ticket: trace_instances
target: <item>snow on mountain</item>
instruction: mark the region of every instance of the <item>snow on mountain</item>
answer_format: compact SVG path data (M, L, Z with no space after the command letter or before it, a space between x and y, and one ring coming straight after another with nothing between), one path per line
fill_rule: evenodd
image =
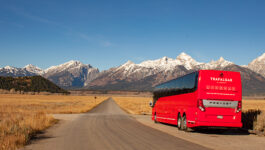
M8 73L15 73L20 69L15 67L10 66L6 66L0 69L2 72L4 70Z
M159 69L163 69L163 70L172 68L172 67L177 65L177 63L174 59L166 57L162 57L161 59L153 60L148 60L143 62L139 64L138 65L138 66L143 67L150 68Z
M129 61L119 67L116 68L112 71L111 69L110 75L115 76L116 76L121 80L129 78L133 78L138 79L158 73L158 72L172 68L172 61L173 59L165 57L163 57L163 58L155 60L151 60L145 61L139 64L136 64L131 61Z
M262 55L258 57L248 64L248 68L260 74L264 77L265 77L265 53L262 54Z
M264 64L265 62L265 53L264 53L255 60Z
M199 62L198 62L188 55L183 52L175 59L174 59L167 57L163 57L159 59L153 60L149 60L141 62L143 63L138 64L132 63L134 62L129 61L117 68L116 67L116 71L120 70L124 70L124 74L127 76L138 72L146 75L142 76L143 77L150 75L152 75L162 71L168 71L172 70L176 68L176 66L184 66L187 70L191 70L192 69L196 66L203 64ZM150 73L145 73L146 71Z
M40 75L44 73L44 70L40 69L40 68L35 66L31 64L29 64L24 67L27 71Z
M32 76L37 74L28 71L24 68L18 68L10 66L6 66L2 68L0 68L0 76L10 76L14 77L25 76Z
M206 63L198 62L189 55L185 54L187 53L182 52L181 54L176 57L176 59L169 58L167 57L163 57L159 59L153 60L148 60L143 62L139 64L136 64L130 61L127 62L116 69L117 70L125 69L124 70L124 74L128 76L129 75L137 72L141 72L142 74L146 71L143 70L149 71L151 73L146 73L145 72L146 76L155 74L159 72L164 72L171 71L177 67L177 66L181 66L186 67L184 68L188 70L207 69L223 68L225 67L234 64L231 62L226 60L222 57L220 57L220 59L216 61L212 61L208 63Z
M131 61L129 61L122 65L116 68L104 72L105 76L118 76L120 80L124 80L122 79L137 77L135 78L139 79L162 72L171 72L179 66L183 66L186 70L209 69L213 69L217 67L222 68L234 63L225 60L221 57L219 60L210 62L211 63L204 63L198 62L195 60L190 56L183 52L181 53L175 58L177 59L173 59L168 57L163 57L159 59L154 60L150 60L144 61L138 64L136 64ZM110 75L105 75L108 74Z
M220 69L228 66L233 64L235 64L231 62L226 60L222 57L220 57L219 60L215 61L210 61L212 62L202 64L198 66L200 69L214 69L218 68Z
M184 67L189 70L194 68L192 67L199 65L203 63L198 62L195 60L190 56L183 52L175 59L169 58L168 57L164 57L160 59L155 60L151 60L145 61L139 64L139 66L151 68L156 68L162 70L170 70L174 68L179 65L185 66Z
M89 65L84 64L79 61L72 60L70 61L65 63L57 66L52 66L45 70L44 72L47 73L52 73L61 72L66 70L77 69L75 68L80 68L84 67L91 68L91 66Z
M98 85L102 86L110 84L115 84L121 82L133 82L138 81L145 78L146 77L155 75L160 73L162 77L160 78L172 78L173 76L172 74L177 71L180 72L175 75L180 75L198 65L203 64L196 61L190 56L184 53L182 53L175 59L174 59L166 57L159 58L161 59L143 61L142 63L136 64L131 61L129 61L122 65L116 68L112 68L106 71L100 73L100 74L96 79L92 81L91 85L98 86Z
M176 59L166 57L162 57L161 59L152 60L148 60L138 64L129 61L122 65L116 68L112 68L100 73L100 75L92 81L90 83L86 88L90 89L99 90L131 90L150 91L156 85L170 80L191 72L201 69L235 71L241 73L243 92L244 95L259 94L264 94L265 80L262 76L255 72L245 67L239 66L231 62L226 60L222 57L215 61L212 61L208 63L204 63L198 62L188 55L182 52ZM264 62L265 54L258 58L252 63L254 66L258 64L264 67ZM265 68L260 67L259 70L265 70Z
M118 90L126 88L129 90L132 89L144 89L149 88L155 85L199 69L219 69L231 71L239 71L242 75L242 81L246 82L245 85L252 85L252 83L258 84L259 83L264 83L255 79L265 79L258 74L265 76L265 53L255 59L247 66L240 66L236 65L232 62L226 60L222 57L218 60L207 63L198 62L185 53L181 53L175 58L164 57L154 60L149 60L136 64L131 61L129 61L118 67L109 69L102 72L88 64L84 64L79 61L72 60L63 64L51 67L45 70L43 70L33 65L29 64L23 68L19 68L8 66L0 68L0 76L11 76L15 77L20 76L26 76L41 75L62 87L68 88L92 87L102 87L108 89L116 89ZM250 83L250 79L254 79Z
M58 85L64 87L82 87L88 85L91 80L92 80L98 75L99 71L97 68L93 68L92 66L88 64L84 64L79 61L76 61L72 60L70 61L65 63L57 66L53 66L45 70L43 75L44 77L49 79L54 82Z
M183 52L178 56L177 56L176 60L179 61L180 65L182 65L188 70L194 69L194 67L200 65L204 63L198 62L195 60L190 56Z
M136 64L133 62L129 60L129 62L128 60L125 64L121 65L120 69L121 68L124 68L126 71L130 70L135 67Z
M150 60L144 61L138 64L136 64L131 61L129 61L122 65L118 67L109 69L109 70L100 73L97 78L94 79L90 84L90 86L95 87L101 87L104 89L106 85L106 87L117 88L122 86L123 88L131 86L134 82L133 88L139 81L139 88L142 80L147 81L153 85L172 79L190 72L200 69L221 69L233 64L232 62L226 61L222 56L219 60L208 63L202 63L195 60L190 56L183 52L174 59L167 57L163 57L159 59L154 60Z

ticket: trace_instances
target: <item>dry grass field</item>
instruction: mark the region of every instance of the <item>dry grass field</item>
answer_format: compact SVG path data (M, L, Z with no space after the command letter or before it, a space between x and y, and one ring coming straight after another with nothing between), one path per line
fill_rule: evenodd
M265 136L265 100L243 100L242 104L243 106L243 110L242 117L243 127L249 129L253 130L259 134L264 134ZM113 99L120 105L120 107L126 111L131 114L151 114L152 111L150 105L149 107L149 103L152 99L152 97L115 97L114 95Z
M127 112L131 114L139 114L137 115L144 114L151 114L152 110L150 106L149 107L149 103L152 99L152 97L122 97L114 96L113 98L120 107Z
M80 113L89 111L91 109L106 99L108 98L106 97L82 96L73 96L51 95L24 95L0 94L0 149L8 149L12 150L20 147L26 144L32 136L36 133L41 131L55 123L57 121L49 114L62 113Z
M252 109L257 110L264 110L265 112L265 100L244 100L243 99L242 104L243 111L254 110Z

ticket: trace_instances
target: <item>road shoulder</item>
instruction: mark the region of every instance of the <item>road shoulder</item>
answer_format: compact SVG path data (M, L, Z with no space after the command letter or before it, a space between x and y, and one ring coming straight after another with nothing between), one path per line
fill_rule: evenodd
M190 132L186 132L178 130L175 126L168 125L160 123L155 123L151 120L151 116L149 115L130 115L134 118L139 122L147 126L161 131L174 136L193 143L201 145L208 148L213 149L224 150L222 149L230 150L234 150L235 148L240 149L247 150L252 149L259 150L263 150L265 146L265 137L260 137L255 135L242 133L234 132L214 133L206 133Z

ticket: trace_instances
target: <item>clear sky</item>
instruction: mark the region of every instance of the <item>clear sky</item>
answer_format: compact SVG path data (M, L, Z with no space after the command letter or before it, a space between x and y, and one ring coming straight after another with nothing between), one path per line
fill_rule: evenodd
M260 55L265 52L265 0L185 0L181 1L175 0L62 0L0 0L0 67L8 65L18 67L22 67L28 64L32 64L40 67L44 69L52 65L57 65L72 60L79 60L84 63L97 67L101 70L120 65L130 60L136 63L149 59L156 59L166 56L174 58L180 53L184 52L190 55L198 61L205 62L216 60L221 56L228 60L240 65L245 65Z

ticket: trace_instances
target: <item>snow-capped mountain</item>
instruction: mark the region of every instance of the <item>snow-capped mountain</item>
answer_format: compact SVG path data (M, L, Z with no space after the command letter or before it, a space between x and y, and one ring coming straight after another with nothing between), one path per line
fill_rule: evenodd
M73 60L57 66L53 66L45 70L43 70L31 64L27 65L26 66L22 68L18 68L9 66L3 67L5 68L0 68L0 76L10 76L14 77L25 76L31 76L40 75L46 78L60 86L69 88L70 87L80 87L87 86L91 80L92 80L98 75L99 71L97 68L94 68L90 65L84 64L79 61L73 61Z
M131 61L129 61L124 64L120 66L100 73L98 77L90 83L90 86L105 86L109 84L115 84L119 82L133 82L138 81L147 77L155 75L159 73L164 74L163 80L164 78L168 79L172 79L171 78L170 74L177 71L176 75L181 75L185 72L187 72L192 69L196 66L203 64L196 61L190 56L184 53L182 53L175 59L174 59L166 57L159 58L161 59L151 60L145 61L139 64L136 64Z
M57 66L53 66L45 70L43 75L46 79L47 78L52 81L58 85L62 87L82 87L88 85L90 81L94 79L97 75L99 72L100 71L96 68L93 68L92 66L88 64L84 64L79 61L76 61L72 60L70 61L65 63Z
M116 68L113 68L109 70L102 72L95 80L91 82L90 86L100 86L98 85L104 86L108 84L116 83L121 81L124 82L124 81L129 82L137 81L145 78L146 77L155 75L159 73L161 78L161 74L165 75L164 76L161 80L156 79L157 83L174 78L185 73L200 69L212 69L217 68L221 69L229 65L233 64L233 63L225 60L221 57L219 60L210 62L211 63L204 63L198 62L195 60L190 56L183 52L174 59L167 57L163 57L159 59L154 60L150 60L144 61L140 64L136 64L131 61L129 61L122 65Z
M38 75L42 75L44 72L44 70L40 69L40 68L35 66L31 64L29 64L27 65L23 68L30 72Z
M204 63L198 62L195 60L190 56L183 52L178 56L177 55L176 61L180 62L180 65L183 65L186 69L190 70L195 68L196 66L201 65Z
M122 65L101 72L97 69L88 64L84 64L79 61L75 61L73 60L57 66L53 66L45 70L43 70L33 65L28 65L23 68L18 68L7 66L3 68L0 68L0 76L27 76L40 75L50 80L60 86L66 88L81 88L83 87L88 89L121 90L151 90L156 85L194 71L200 69L237 71L241 73L241 77L243 86L243 93L250 93L254 92L264 93L265 85L265 53L251 62L248 66L239 66L231 62L226 60L221 56L219 60L208 62L209 63L198 62L190 56L185 53L182 53L175 58L164 57L154 60L149 60L136 64L131 61L129 61Z
M193 69L195 66L203 64L195 60L190 56L183 52L179 55L178 55L176 59L168 58L169 57L164 57L160 59L155 60L151 60L145 61L139 64L139 66L145 67L148 68L155 68L160 70L161 71L167 70L171 70L177 66L183 66L188 70Z
M222 57L220 57L220 59L216 61L212 61L208 63L197 62L196 60L195 60L190 56L183 52L181 54L176 57L176 59L174 59L167 57L163 57L159 59L155 60L150 60L144 61L140 64L136 64L131 61L129 61L114 70L116 71L121 70L125 71L124 72L125 77L127 77L134 73L139 72L145 75L141 76L144 77L155 74L162 71L166 72L169 71L173 70L178 66L183 66L186 70L207 69L225 68L224 67L234 64L231 62L226 60Z
M14 77L29 76L33 76L37 74L28 71L24 68L18 68L10 66L5 66L7 67L0 68L0 76L10 76Z
M211 62L207 63L200 63L202 64L195 66L199 69L210 69L208 70L214 69L218 69L216 68L220 69L224 68L230 65L231 65L235 64L231 62L226 60L222 57L220 57L219 60L216 61L212 60Z
M255 59L251 62L248 64L248 68L260 74L264 77L265 77L265 53L262 54L262 55Z
M244 86L243 91L246 93L254 92L251 89L261 92L265 90L265 78L258 74L245 67L239 66L231 62L226 60L222 57L218 60L207 63L198 62L188 55L182 52L176 59L165 57L155 60L148 60L138 64L129 61L122 65L118 67L109 69L109 70L100 73L97 78L94 79L87 88L92 89L117 90L149 90L153 87L158 84L175 78L196 70L202 69L206 69L213 70L211 69L219 70L236 71L241 72L242 81Z
M54 73L63 71L68 70L69 70L82 67L90 67L88 68L92 67L90 65L86 65L82 63L79 61L72 60L63 64L61 64L57 66L52 66L45 70L44 72L47 73Z

